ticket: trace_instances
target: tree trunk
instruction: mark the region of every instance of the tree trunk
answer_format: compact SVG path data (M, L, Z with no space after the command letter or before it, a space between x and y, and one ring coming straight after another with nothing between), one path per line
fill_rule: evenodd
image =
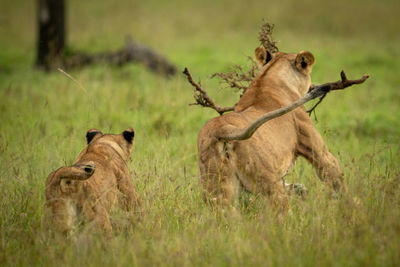
M62 66L63 56L65 45L65 9L64 0L37 0L38 8L37 18L38 20L38 26L37 55L36 66L48 70Z

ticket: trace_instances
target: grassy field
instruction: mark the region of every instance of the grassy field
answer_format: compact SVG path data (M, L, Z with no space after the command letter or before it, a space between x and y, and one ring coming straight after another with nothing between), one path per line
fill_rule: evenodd
M174 0L166 1L88 1L68 0L68 43L71 48L91 52L116 49L123 45L125 35L130 34L138 41L156 49L177 65L179 70L188 67L217 102L224 106L237 102L238 93L221 87L218 81L208 76L215 72L226 71L234 64L247 64L246 56L251 54L259 44L257 36L263 18L275 24L275 37L282 52L310 50L317 60L312 76L314 84L338 80L341 68L353 79L367 73L372 77L363 85L330 94L317 109L318 121L316 125L329 147L341 163L349 189L348 195L338 199L329 199L325 185L319 181L309 164L301 159L286 180L305 184L309 190L308 199L291 198L291 214L284 220L275 219L265 198L258 196L243 195L239 204L240 216L224 216L209 209L201 200L198 184L196 137L198 132L207 120L217 115L214 111L188 106L192 101L192 89L181 74L167 80L151 73L141 66L133 64L120 68L101 65L70 72L83 88L60 72L46 73L32 69L35 56L35 1L14 0L0 2L0 266L36 265L41 266L149 266L153 265L186 266L400 266L400 68L399 1L346 0L328 1L308 0L304 1L284 0L274 2L251 0L241 1L215 0L193 1ZM77 236L72 241L46 237L40 224L43 213L45 179L51 171L65 164L71 164L85 145L85 133L90 128L98 128L104 132L119 133L128 126L134 127L136 134L130 167L136 187L143 200L147 215L144 220L127 223L123 216L116 211L113 221L115 230L111 241L99 237Z

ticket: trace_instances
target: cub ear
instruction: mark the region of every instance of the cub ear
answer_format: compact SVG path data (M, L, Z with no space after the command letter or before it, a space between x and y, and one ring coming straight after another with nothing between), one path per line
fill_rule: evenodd
M122 134L125 140L130 144L134 143L133 142L134 137L135 133L133 129L134 128L129 127L125 130L124 130Z
M99 134L103 134L100 130L96 129L93 128L93 129L88 130L86 134L86 136L87 144L88 144L93 140L95 136Z
M312 53L308 51L301 51L297 56L295 60L295 64L298 70L302 73L307 75L311 73L312 67L314 65L315 61L314 57Z
M255 56L257 63L259 67L260 68L266 64L272 59L272 55L266 50L264 46L261 45L255 49Z

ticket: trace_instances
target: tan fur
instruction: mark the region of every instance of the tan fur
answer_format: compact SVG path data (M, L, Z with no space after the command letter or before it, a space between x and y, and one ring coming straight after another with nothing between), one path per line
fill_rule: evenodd
M74 165L63 167L51 173L48 177L46 183L46 212L45 223L52 224L63 232L70 232L77 224L79 220L92 225L96 229L100 229L109 234L112 229L110 221L109 213L115 204L117 203L128 211L133 209L140 205L140 200L136 192L132 182L127 164L130 157L133 141L134 132L132 128L129 128L122 133L117 135L113 134L103 134L99 130L93 129L89 130L87 134L88 145L79 155Z
M269 121L256 130L249 139L240 141L226 141L220 136L227 136L239 129L244 129L262 115L290 104L303 96L311 85L310 72L315 61L311 52L301 52L297 54L275 53L269 62L265 62L266 54L257 47L256 52L256 58L262 66L259 73L236 105L235 111L212 119L205 124L198 136L200 182L202 186L204 200L229 205L236 199L241 189L257 194L264 194L269 196L272 203L280 209L286 210L288 206L288 200L282 177L290 171L298 156L303 156L313 165L319 177L335 190L344 187L342 176L342 172L336 159L328 150L320 135L315 128L304 107L302 106L284 115Z

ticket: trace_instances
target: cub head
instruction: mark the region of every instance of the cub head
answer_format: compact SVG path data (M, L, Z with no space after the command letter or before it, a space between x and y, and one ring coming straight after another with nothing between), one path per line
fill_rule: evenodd
M275 83L286 84L297 91L303 96L308 90L311 84L311 80L310 76L315 59L312 53L307 51L302 51L298 53L288 53L278 52L272 54L265 49L263 45L255 49L255 56L257 64L260 69L260 76L255 78L270 80L265 82L265 84L271 83L271 79L273 79Z
M98 148L101 146L112 148L112 150L123 158L124 161L129 160L134 140L135 132L132 127L129 127L119 134L104 134L99 130L95 129L91 129L87 131L86 135L86 139L88 146L88 151L92 149Z

